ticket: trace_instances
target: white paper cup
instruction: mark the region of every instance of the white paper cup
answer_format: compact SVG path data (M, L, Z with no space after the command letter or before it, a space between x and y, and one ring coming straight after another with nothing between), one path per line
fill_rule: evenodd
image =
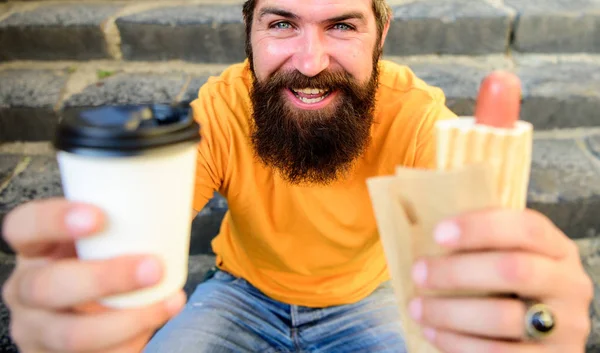
M106 214L106 224L101 232L76 242L78 257L83 260L97 260L108 259L123 255L142 254L157 256L164 264L163 280L153 287L99 300L104 305L114 308L128 308L148 305L165 299L183 287L187 278L192 206L199 126L188 116L162 121L159 127L151 120L156 118L150 109L134 108L109 108L83 113L76 118L61 122L55 141L59 166L65 197L70 200L93 204L101 208Z

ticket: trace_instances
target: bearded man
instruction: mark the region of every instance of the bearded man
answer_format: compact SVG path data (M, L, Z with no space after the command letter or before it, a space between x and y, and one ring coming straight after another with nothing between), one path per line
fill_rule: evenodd
M181 295L147 308L99 313L80 313L54 335L36 335L31 318L43 310L47 322L68 315L38 301L35 307L22 304L35 286L19 285L40 272L18 268L6 289L21 347L33 347L32 352L60 351L149 352L179 353L190 352L406 352L401 323L367 189L366 178L393 174L396 167L429 168L434 165L434 126L438 120L456 118L446 106L443 92L417 78L410 69L380 58L390 23L390 10L383 0L247 0L243 10L247 32L247 61L233 65L204 85L192 105L194 116L201 126L202 140L199 146L194 211L200 211L217 190L228 200L229 210L213 243L217 270L195 290L185 307ZM592 296L590 280L583 271L575 245L547 219L533 211L485 210L446 221L436 228L436 240L453 251L449 256L420 260L414 267L414 282L424 288L516 293L551 306L558 326L545 340L528 340L524 333L526 306L516 298L412 298L410 313L423 326L425 335L444 353L489 352L536 353L583 352L590 324L587 310ZM22 207L7 218L5 234L13 247L25 257L50 242L90 234L101 225L101 211L89 206L73 206L61 199ZM73 259L70 272L54 263L56 275L94 279L94 286L69 293L74 306L101 296L122 292L158 281L161 265L144 262L104 262L92 268ZM39 222L29 234L25 230L33 212L68 217L77 211L77 222ZM145 345L154 329L169 320L165 326ZM61 282L45 280L49 293Z

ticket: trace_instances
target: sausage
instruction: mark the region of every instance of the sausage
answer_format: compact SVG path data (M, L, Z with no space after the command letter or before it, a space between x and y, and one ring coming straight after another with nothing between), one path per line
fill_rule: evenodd
M513 128L515 122L519 119L521 106L521 81L515 74L505 71L494 71L483 80L481 84L476 105L475 114L476 123L490 126L498 128Z

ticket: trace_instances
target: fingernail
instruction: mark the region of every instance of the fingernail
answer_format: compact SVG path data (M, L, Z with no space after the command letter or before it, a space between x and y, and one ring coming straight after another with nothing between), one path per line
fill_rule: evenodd
M426 263L423 261L418 261L414 266L412 272L413 281L417 284L420 285L424 285L427 279L428 272Z
M457 223L452 221L446 221L439 224L436 228L434 232L434 237L436 242L441 245L455 245L458 241L461 231Z
M92 231L96 226L97 218L95 212L92 211L84 207L77 207L69 210L65 218L65 223L67 228L74 236L83 235Z
M143 286L147 286L152 285L158 282L160 278L161 272L160 265L157 260L153 259L146 259L139 264L137 269L136 276L139 284Z
M418 298L411 301L408 308L411 318L417 322L421 322L422 312L422 299Z
M436 331L433 329L429 328L425 328L424 330L423 328L423 334L427 340L432 341L434 341L436 335Z
M174 315L178 313L186 303L186 295L182 292L180 291L177 295L167 300L165 304L168 311L170 315Z

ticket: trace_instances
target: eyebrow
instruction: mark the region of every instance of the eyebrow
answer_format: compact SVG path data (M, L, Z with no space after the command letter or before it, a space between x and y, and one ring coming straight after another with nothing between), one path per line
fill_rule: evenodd
M275 15L280 16L285 18L299 20L300 18L299 16L289 11L277 8L271 7L265 7L259 12L259 16L258 20L261 21L264 16L271 15ZM357 12L351 12L334 17L323 21L325 23L333 23L345 21L352 19L358 20L362 22L366 22L365 14L355 11Z
M299 19L299 16L289 11L272 7L264 7L259 13L259 21L261 21L264 16L269 15L275 15L290 19Z
M354 19L358 20L362 22L366 22L366 19L363 13L357 12L352 12L344 14L334 17L327 20L324 22L331 23L340 22L349 20Z

